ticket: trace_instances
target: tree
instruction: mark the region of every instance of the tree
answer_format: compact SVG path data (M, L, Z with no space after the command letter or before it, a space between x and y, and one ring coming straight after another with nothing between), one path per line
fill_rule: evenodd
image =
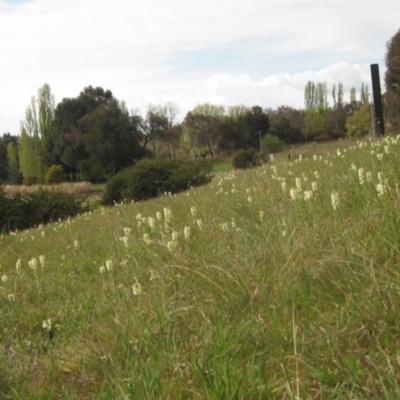
M304 118L304 111L300 111L287 106L283 106L275 110L270 110L268 114L270 122L270 126L268 133L277 137L282 141L288 144L291 143L297 143L301 142L303 138Z
M76 98L64 98L57 106L54 112L53 147L54 163L63 165L65 171L69 174L74 181L79 171L79 163L89 157L85 147L85 137L88 131L86 126L89 115L97 108L115 99L114 98L111 91L99 87L93 88L92 85L84 88Z
M52 160L51 154L52 142L52 129L54 117L54 108L55 102L49 84L44 84L38 91L37 98L33 96L30 104L26 110L25 115L25 119L21 123L20 168L25 179L29 178L39 180L44 178L44 174L46 170L50 165Z
M360 101L361 105L369 104L369 94L368 85L364 85L364 83L362 83L360 94Z
M114 99L98 107L88 115L85 122L87 131L84 138L85 149L88 154L87 158L80 161L79 165L83 178L90 180L92 182L101 182L110 178L121 170L133 164L134 160L143 157L144 151L139 143L139 134L136 125L129 115L124 104Z
M7 147L8 169L8 175L7 179L9 183L14 184L20 184L22 181L22 177L20 171L18 155L18 151L17 147L13 141L12 141L8 143Z
M329 109L327 99L327 90L326 83L319 83L315 84L314 82L308 81L305 88L304 95L306 111L306 118L305 141L307 141L311 136L313 139L320 138L325 138L326 134L324 127L326 118L329 113Z
M365 136L371 133L372 127L372 123L370 106L369 104L365 104L358 110L352 115L347 118L346 124L347 130L347 134L349 137L358 138Z
M260 138L262 139L267 133L270 126L269 118L267 113L263 111L261 107L256 105L252 107L243 114L238 117L237 122L237 128L239 131L238 140L238 144L237 148L251 148L260 149Z
M7 150L9 144L12 143L17 144L17 142L18 138L7 133L0 137L0 182L8 180L9 170L9 160Z
M337 107L340 108L342 108L344 104L343 101L344 92L343 85L341 82L339 82L338 87L337 103Z
M310 81L308 81L305 88L304 94L305 106L306 110L315 110L317 105L316 91L316 87L314 82Z
M390 131L399 133L400 129L400 28L395 35L388 41L387 45L386 62L387 70L385 76L386 94L385 92L386 114L389 121Z

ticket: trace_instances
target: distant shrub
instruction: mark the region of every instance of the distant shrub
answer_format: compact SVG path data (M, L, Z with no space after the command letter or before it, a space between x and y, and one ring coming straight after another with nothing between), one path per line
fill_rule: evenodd
M70 216L74 216L87 210L87 207L83 205L84 198L80 198L73 194L40 189L33 193L26 194L16 193L12 195L6 194L0 189L0 232L4 233L16 230L27 229L42 224L44 224L61 219L65 219Z
M270 153L274 154L279 152L283 149L283 145L284 145L280 139L276 136L271 134L266 134L263 139L262 141L263 147L267 153L272 154Z
M52 165L47 171L45 180L46 184L53 184L62 182L64 177L63 174L63 167L60 165Z
M38 177L34 176L28 176L23 179L23 184L27 186L31 186L36 184L39 183L40 183Z
M210 173L213 165L209 162L204 161L157 159L159 160L142 159L132 167L124 170L114 176L107 184L102 200L102 204L111 204L125 200L133 200L138 201L156 197L166 192L177 193L185 190L192 186L196 186L208 183L211 179Z
M260 158L258 154L255 149L251 148L249 149L241 149L237 151L234 155L232 160L232 164L235 169L242 169L251 168L257 166L260 162Z

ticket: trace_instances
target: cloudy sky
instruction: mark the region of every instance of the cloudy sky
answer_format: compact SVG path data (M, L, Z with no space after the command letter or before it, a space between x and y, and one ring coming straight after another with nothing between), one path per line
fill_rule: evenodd
M49 83L57 103L66 97L76 97L85 86L99 86L112 91L115 97L126 102L129 109L140 109L143 113L149 103L156 104L172 101L181 108L181 118L198 103L208 102L225 105L244 104L275 108L283 104L302 109L304 88L308 80L327 83L329 91L333 83L343 82L346 94L353 85L359 90L362 82L370 85L370 63L379 63L382 80L385 72L384 60L387 42L400 28L398 0L253 0L67 0L0 0L0 132L19 133L19 124L32 97L43 84Z

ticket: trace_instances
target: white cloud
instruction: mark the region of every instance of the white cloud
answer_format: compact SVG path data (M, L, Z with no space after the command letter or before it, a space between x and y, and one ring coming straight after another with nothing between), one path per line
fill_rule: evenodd
M77 96L86 85L100 86L112 90L115 96L126 101L129 107L143 107L149 102L172 100L180 104L182 109L189 109L199 102L210 101L229 104L241 102L273 107L284 103L302 107L302 91L307 80L334 82L342 81L346 87L359 86L361 81L369 82L369 63L378 62L382 64L386 43L398 30L398 22L393 11L397 4L396 0L381 0L378 6L371 0L360 1L328 0L323 2L300 0L207 0L192 2L185 0L149 0L140 3L127 0L71 0L64 2L57 0L30 0L14 6L8 1L0 0L0 91L0 132L18 133L18 127L30 98L45 83L49 83L58 101L65 97ZM233 58L231 70L207 64L207 57L197 65L190 64L191 71L184 70L185 65L175 56L184 51L189 55L201 50L240 46L251 49L251 55L244 64L239 51ZM234 65L242 65L241 73L232 72ZM265 74L261 69L265 63Z

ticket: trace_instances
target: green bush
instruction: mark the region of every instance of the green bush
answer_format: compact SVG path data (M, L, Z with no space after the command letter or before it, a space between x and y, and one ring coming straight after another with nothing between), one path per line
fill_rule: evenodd
M52 165L47 171L45 180L46 184L53 184L62 182L64 177L63 174L63 167L60 165Z
M266 153L273 154L280 152L283 148L283 144L281 140L276 136L271 134L266 134L263 139L262 141L263 147Z
M26 229L42 224L46 224L50 222L68 218L70 216L74 216L80 213L87 211L87 206L83 206L84 199L70 193L64 193L40 189L40 190L34 193L23 195L19 193L12 195L5 194L3 190L0 190L0 232L5 233L10 231Z
M252 148L248 149L241 149L235 152L235 153L232 160L232 164L235 169L242 169L251 168L257 166L260 162L260 158L256 151Z
M208 183L211 179L210 173L213 165L209 162L197 160L196 161L159 159L159 160L142 159L133 167L124 170L114 176L107 184L102 200L103 204L111 204L125 200L133 200L138 201L156 197L166 192L177 193L185 190L192 186L196 186Z

